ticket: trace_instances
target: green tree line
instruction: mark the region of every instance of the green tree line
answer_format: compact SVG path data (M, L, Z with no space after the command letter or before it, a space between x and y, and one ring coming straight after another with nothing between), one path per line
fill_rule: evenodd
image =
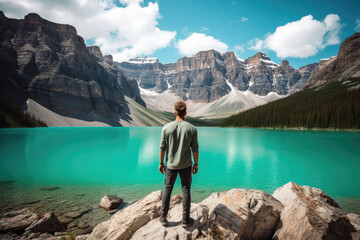
M353 78L340 81L336 79L331 80L320 86L304 90L290 96L246 111L230 117L226 119L222 122L222 126L245 127L262 127L285 128L324 128L347 129L360 129L360 78Z
M46 124L36 119L28 113L21 110L20 106L14 103L12 103L5 98L4 97L0 97L0 128L8 128L29 127L46 127Z

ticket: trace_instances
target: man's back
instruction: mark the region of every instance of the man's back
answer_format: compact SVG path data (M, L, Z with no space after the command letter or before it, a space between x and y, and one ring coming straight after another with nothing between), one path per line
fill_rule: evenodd
M183 169L192 166L191 155L191 150L194 152L198 152L197 129L191 124L185 121L173 121L163 126L160 147L160 151L166 152L166 159L167 167L171 169Z

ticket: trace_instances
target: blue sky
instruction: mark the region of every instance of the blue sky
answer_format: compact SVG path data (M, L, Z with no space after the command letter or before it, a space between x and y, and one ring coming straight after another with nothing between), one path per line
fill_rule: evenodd
M158 57L161 62L166 63L173 62L184 56L190 56L201 50L213 48L221 52L230 51L235 51L240 58L245 59L253 55L260 50L266 52L273 61L280 63L282 59L287 59L293 67L297 68L337 54L341 42L347 37L360 30L360 1L337 1L331 0L325 1L305 0L301 1L259 0L246 1L224 0L116 0L64 0L60 1L46 0L0 0L0 10L4 11L5 15L12 18L23 18L28 12L34 12L45 18L58 23L70 24L76 27L79 35L83 37L88 45L97 44L104 54L112 54L117 61L121 61L138 56Z
M331 0L325 1L310 1L306 0L302 1L266 1L262 0L242 1L213 1L199 0L197 1L185 0L178 4L178 1L168 0L159 0L159 6L162 17L159 21L159 26L163 29L169 30L175 29L181 38L186 37L183 33L182 29L187 29L188 34L195 32L202 32L215 38L225 43L229 46L229 50L234 50L239 57L245 59L258 51L250 49L249 41L258 38L263 38L266 34L275 32L276 28L291 22L300 20L303 16L312 15L314 19L321 21L329 14L337 14L340 18L341 29L339 33L340 43L326 47L313 56L303 58L295 57L278 58L273 50L263 49L272 60L278 63L283 59L288 59L291 65L298 68L309 63L316 62L321 59L336 55L341 42L347 37L353 34L357 25L356 20L360 18L360 1L335 1ZM169 51L170 47L156 52L155 55L163 62L169 62L173 61L181 56L176 49ZM235 50L236 45L243 47L243 50ZM209 29L205 31L201 31L203 27Z

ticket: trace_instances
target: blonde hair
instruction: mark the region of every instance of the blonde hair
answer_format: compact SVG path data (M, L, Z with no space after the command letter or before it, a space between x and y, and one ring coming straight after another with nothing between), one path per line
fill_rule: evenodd
M179 117L184 117L186 114L186 103L183 101L179 101L175 103L174 106L176 112Z

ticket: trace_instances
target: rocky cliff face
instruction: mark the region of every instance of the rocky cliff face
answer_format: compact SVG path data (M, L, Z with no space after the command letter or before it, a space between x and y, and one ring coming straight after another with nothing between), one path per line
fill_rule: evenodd
M179 59L176 63L162 64L158 61L146 61L142 58L134 59L124 62L115 64L124 72L126 77L137 80L141 88L147 89L151 89L158 93L168 90L184 100L191 100L197 102L211 102L228 94L232 86L241 91L249 90L256 94L264 96L271 92L274 92L280 95L285 95L289 93L295 92L303 86L310 74L304 70L297 70L290 66L288 61L285 60L279 65L271 61L269 57L263 52L259 52L255 55L245 60L239 59L233 52L229 52L222 54L214 50L198 52L194 57L186 57Z
M344 40L340 46L339 51L337 56L324 60L320 61L319 65L314 71L309 78L307 83L306 83L305 87L317 86L335 77L339 77L340 79L344 79L352 77L360 77L360 32L358 32L349 37Z
M110 65L112 58L106 56L106 62L98 47L86 47L83 39L77 35L76 29L69 25L58 24L42 19L38 14L29 14L22 20L9 19L0 11L0 72L1 76L0 87L0 94L23 105L28 97L47 108L62 115L80 117L94 111L106 117L111 117L115 114L121 114L129 111L123 95L127 95L135 99L143 105L136 81L128 81L120 70Z

